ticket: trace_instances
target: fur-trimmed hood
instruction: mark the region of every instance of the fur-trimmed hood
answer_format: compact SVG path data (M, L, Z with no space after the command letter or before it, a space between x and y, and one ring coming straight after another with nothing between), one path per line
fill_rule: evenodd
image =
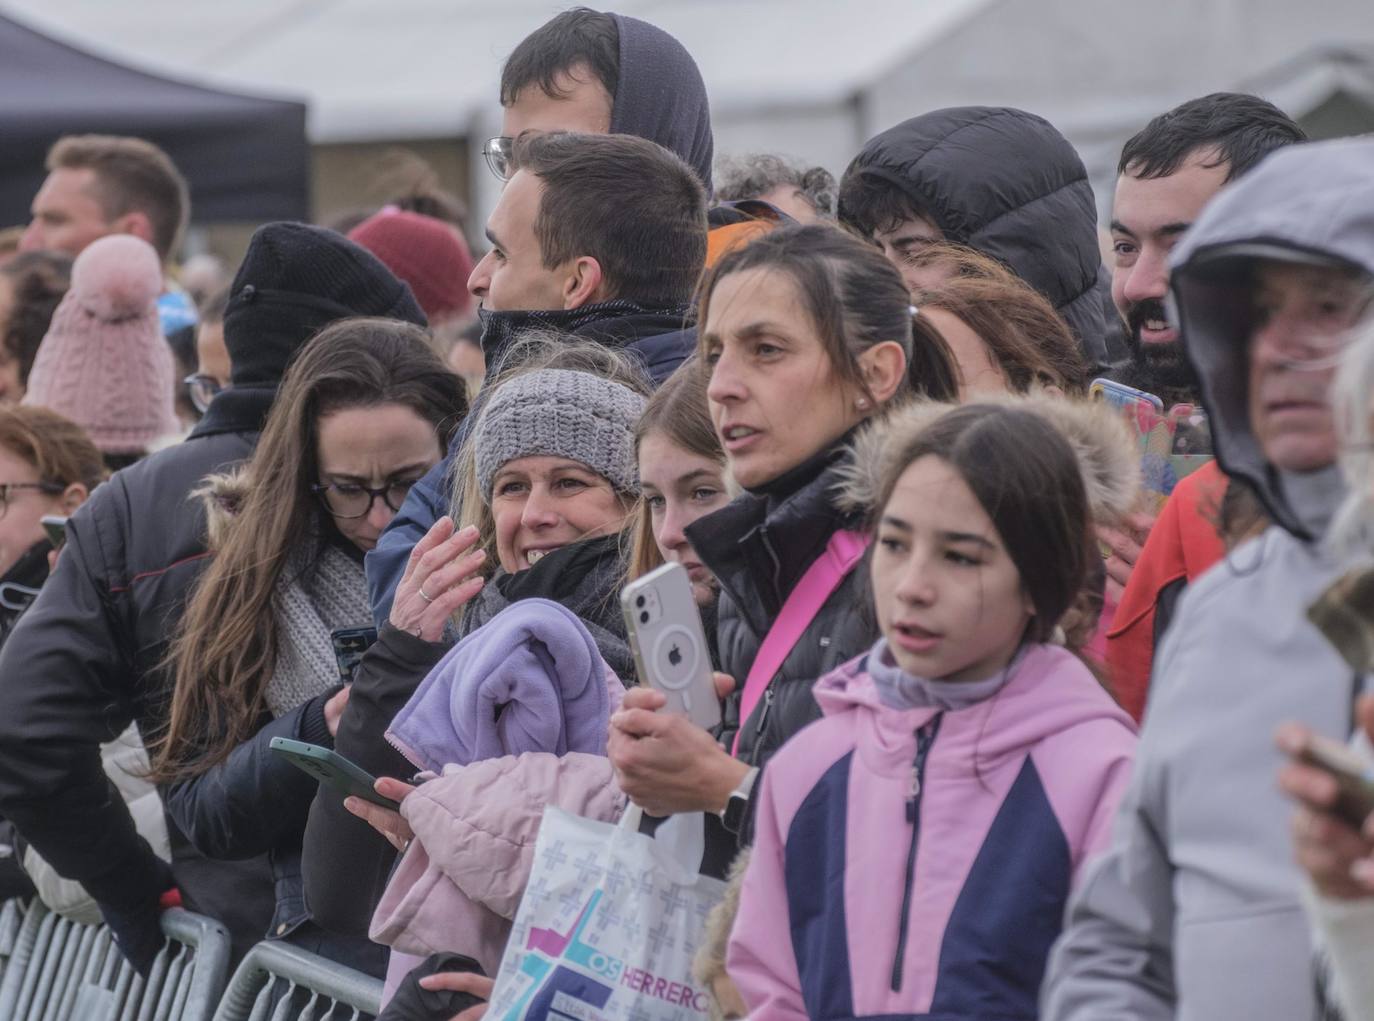
M1094 522L1112 525L1134 509L1140 486L1140 467L1137 443L1121 416L1106 404L1035 393L1028 395L983 398L971 403L999 405L1033 413L1047 421L1066 439L1079 462ZM854 442L854 456L845 468L839 503L846 509L872 516L880 509L876 505L884 478L898 468L896 461L915 438L943 417L965 405L917 399L897 409L865 430Z
M251 489L248 465L230 471L207 476L193 492L192 497L200 500L205 508L207 521L207 549L213 552L222 549L228 528L240 512Z

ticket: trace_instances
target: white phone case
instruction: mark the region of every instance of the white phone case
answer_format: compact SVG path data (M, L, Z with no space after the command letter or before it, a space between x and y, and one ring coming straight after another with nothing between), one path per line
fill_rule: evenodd
M701 727L709 729L721 722L720 703L715 691L709 650L687 572L682 566L671 562L626 586L620 595L630 641L641 683L661 691L668 699L668 710L682 714Z

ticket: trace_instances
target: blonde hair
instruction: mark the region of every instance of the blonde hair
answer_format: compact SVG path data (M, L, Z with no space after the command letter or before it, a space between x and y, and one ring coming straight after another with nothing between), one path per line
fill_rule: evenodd
M643 442L651 433L660 432L675 446L716 463L724 470L725 454L710 418L705 375L695 355L676 370L649 399L636 429L635 440L636 457ZM641 495L630 530L632 546L629 562L628 580L634 580L664 564L662 554L653 533L651 516Z

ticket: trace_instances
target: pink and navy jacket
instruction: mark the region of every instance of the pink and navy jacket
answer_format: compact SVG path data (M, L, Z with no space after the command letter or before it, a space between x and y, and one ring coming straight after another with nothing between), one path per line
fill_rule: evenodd
M820 680L814 692L825 716L793 737L772 759L763 775L754 846L726 964L755 1021L801 1018L837 1021L859 1018L1035 1018L1040 982L1075 879L1086 860L1106 844L1114 811L1127 782L1136 741L1134 725L1075 656L1056 646L1036 645L1021 654L1007 683L988 699L961 710L894 709L881 702L863 656Z

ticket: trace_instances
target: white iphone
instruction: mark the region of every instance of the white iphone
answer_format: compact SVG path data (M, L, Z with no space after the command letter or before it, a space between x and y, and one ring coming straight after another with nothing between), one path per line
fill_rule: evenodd
M721 722L720 703L715 690L709 651L687 571L679 564L669 563L628 584L622 591L621 602L641 684L650 685L668 698L667 710L679 713L707 730Z

